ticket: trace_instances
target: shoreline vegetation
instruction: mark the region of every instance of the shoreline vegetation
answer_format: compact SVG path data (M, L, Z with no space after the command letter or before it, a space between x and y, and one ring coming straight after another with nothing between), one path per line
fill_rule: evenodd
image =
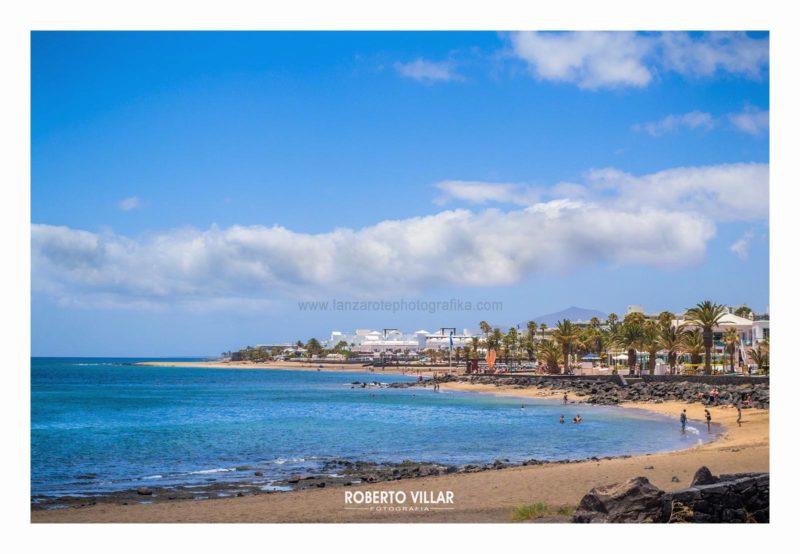
M544 322L528 321L521 330L520 325L508 327L506 332L483 321L479 322L480 334L456 335L456 329L450 328L449 343L443 327L437 335L421 331L408 340L394 340L403 334L397 329L384 329L382 343L378 330L351 337L349 343L341 332L337 343L310 338L306 343L300 340L293 344L248 346L235 351L222 352L222 358L233 363L247 362L264 363L279 361L318 363L339 362L377 366L378 352L381 366L406 364L411 365L470 367L469 372L495 374L523 369L542 374L574 374L587 370L616 374L623 370L630 376L653 375L670 375L769 374L769 314L755 314L747 305L733 307L705 300L679 314L668 311L648 315L639 307L631 307L623 319L611 312L603 322L597 316L586 322L573 322L569 319L558 320L552 329ZM391 331L393 339L387 340Z
M698 468L704 465L719 474L769 472L769 410L756 408L743 409L742 424L738 425L736 407L728 405L707 406L699 402L653 399L646 401L626 401L616 404L623 409L635 408L674 417L678 428L678 417L685 408L690 422L705 430L704 410L708 408L719 434L714 441L674 452L563 462L533 463L508 467L481 466L470 471L432 470L422 463L410 461L387 465L386 471L403 471L403 463L413 470L408 479L380 480L380 469L377 482L365 482L346 488L338 486L315 486L284 492L199 500L177 498L147 504L102 502L92 505L51 510L31 510L31 522L511 522L522 507L540 503L570 511L591 488L625 481L642 475L661 490L672 491L687 487ZM454 492L455 502L450 510L380 511L346 509L343 498L347 490L384 491L448 490ZM566 391L573 403L587 401L569 388L542 388L501 383L471 382L464 380L442 380L440 389L517 397L561 399ZM280 362L258 363L216 361L196 362L137 362L143 366L245 369L292 369L367 373L370 369L347 364ZM442 373L443 367L386 367L373 372L377 378L381 373L429 376ZM557 514L536 521L567 521L569 517ZM431 383L412 383L417 387Z

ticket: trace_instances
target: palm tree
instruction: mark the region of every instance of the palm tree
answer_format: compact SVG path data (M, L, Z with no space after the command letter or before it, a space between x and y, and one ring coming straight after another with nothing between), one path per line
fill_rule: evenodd
M701 355L705 348L704 343L703 334L700 329L692 329L684 333L683 348L690 357L690 363L696 367L700 364Z
M760 347L760 345L755 349L751 349L748 351L751 358L758 368L759 372L769 373L769 351Z
M556 329L553 334L553 337L557 344L561 347L562 351L565 374L569 372L569 366L571 350L577 338L578 332L577 328L572 324L570 320L559 320L556 325Z
M734 358L736 351L736 346L739 341L738 335L735 329L731 328L726 330L723 336L723 341L724 341L726 350L729 355L730 361L730 366L731 372L735 372L735 365Z
M521 342L521 346L525 351L527 355L527 360L533 362L534 358L536 343L532 335L527 334Z
M519 335L516 327L510 327L507 333L503 338L504 351L506 355L506 363L508 363L510 356L515 355L517 350L518 342Z
M748 306L744 305L742 305L735 309L734 314L740 317L748 318L752 313L752 311Z
M484 336L484 337L488 337L492 330L491 326L485 321L480 321L479 326Z
M545 362L548 372L556 374L559 373L559 362L561 361L562 351L560 346L552 340L547 339L539 342L537 346L537 357L541 360Z
M542 336L542 338L544 338L546 330L547 330L548 326L546 323L541 323L539 326Z
M637 350L641 348L643 336L643 327L634 317L623 322L615 335L614 340L615 344L620 348L627 351L628 359L628 365L630 373L633 374L635 370Z
M683 346L685 337L685 333L683 325L675 327L671 326L661 328L660 337L660 347L668 351L667 361L670 367L670 374L675 374L675 369L677 361L677 356Z
M527 335L524 341L524 347L527 352L529 361L533 361L534 355L536 334L538 327L535 321L528 321L527 326Z
M675 318L675 316L672 312L668 311L662 311L658 317L658 322L661 327L664 328L671 326L672 322Z
M661 348L660 341L659 324L651 320L647 320L642 327L642 348L648 352L648 369L651 375L655 375L656 357L657 353Z
M499 328L493 328L487 339L487 348L492 349L499 350L503 340L503 334Z
M307 343L306 347L308 351L309 357L313 357L319 355L322 350L322 346L316 338L311 338Z
M480 339L477 337L472 337L471 340L470 355L470 359L474 360L478 360L478 351L480 344Z
M726 312L726 308L719 304L706 300L687 310L686 317L690 324L697 325L702 331L705 353L704 368L706 374L711 374L711 351L713 344L713 331Z

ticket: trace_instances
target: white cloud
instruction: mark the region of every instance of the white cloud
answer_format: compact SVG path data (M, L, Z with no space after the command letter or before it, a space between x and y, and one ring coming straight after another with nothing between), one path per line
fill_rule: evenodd
M173 230L132 238L108 231L99 233L50 225L32 225L33 289L66 304L151 309L167 306L195 310L254 305L264 306L279 299L341 294L362 297L411 293L436 286L497 286L513 284L531 276L571 271L597 264L636 265L673 268L689 266L704 259L707 241L716 233L715 222L765 220L768 216L768 165L757 163L678 168L637 176L612 168L590 170L582 183L558 183L546 190L518 184L447 181L437 184L447 200L456 198L477 204L495 202L525 205L514 209L447 210L428 216L384 221L361 229L341 228L318 234L299 233L279 226L262 226ZM730 246L737 255L747 256L747 241Z
M442 195L436 199L436 203L441 205L453 200L461 200L475 204L484 204L488 202L507 203L522 205L531 205L538 199L538 192L529 185L513 183L496 183L476 181L467 181L451 180L437 183L434 186L442 191Z
M737 129L748 134L756 136L760 135L769 129L769 111L759 109L748 105L742 112L729 114L728 117L732 125Z
M678 115L670 114L659 120L643 123L638 123L633 126L633 129L638 132L644 132L655 137L676 131L683 127L691 129L701 129L708 130L714 127L715 121L711 114L695 110L687 113Z
M697 167L679 167L642 175L634 175L615 168L600 168L586 172L582 183L559 182L550 187L535 188L528 185L512 183L494 183L475 181L444 181L434 185L444 193L435 200L440 205L452 200L460 200L474 204L513 204L528 206L544 199L580 199L627 211L634 211L644 208L673 211L698 213L714 221L751 221L768 219L769 206L769 165L760 163L735 163Z
M580 88L593 89L618 86L645 86L652 80L652 74L643 61L650 47L650 42L634 32L581 32L559 33L522 32L510 35L514 53L528 64L531 71L538 79L576 83Z
M460 81L464 78L456 72L451 62L434 62L422 59L417 59L407 63L395 63L394 67L399 73L405 77L424 82L447 81Z
M749 254L749 250L750 244L754 236L752 231L747 231L741 238L730 245L729 249L737 255L743 261L748 259Z
M141 201L139 197L135 196L130 196L132 197L127 197L118 202L118 206L121 210L126 211L130 211L139 208L141 205Z
M764 69L769 64L769 40L750 38L745 32L708 32L696 37L682 32L667 32L660 35L659 40L662 53L661 58L664 68L684 75L706 77L722 72L739 75L754 79L761 78Z
M722 72L754 79L761 78L769 62L769 39L750 38L746 33L709 32L697 35L684 32L667 32L656 34L645 34L630 32L604 32L567 32L561 33L523 32L510 34L513 54L527 63L532 74L542 80L572 83L583 89L595 89L631 86L646 87L658 73L671 72L693 77L709 77Z
M530 275L567 271L594 263L631 264L673 267L694 264L704 257L706 241L714 234L714 225L702 216L652 209L624 212L597 204L558 201L507 212L492 209L476 213L466 210L446 211L430 216L383 222L363 229L342 229L320 234L301 234L281 227L238 227L172 231L135 239L109 233L101 234L50 225L32 225L33 289L53 295L58 301L93 305L128 305L134 308L222 301L228 298L266 299L309 294L355 294L363 297L417 291L430 286L488 286L513 284Z
M716 221L751 221L767 219L769 211L769 165L759 163L737 163L712 166L690 167L680 167L640 176L635 176L613 168L594 170L587 173L587 183L590 188L612 197L608 200L626 210L647 207L684 212L699 213Z

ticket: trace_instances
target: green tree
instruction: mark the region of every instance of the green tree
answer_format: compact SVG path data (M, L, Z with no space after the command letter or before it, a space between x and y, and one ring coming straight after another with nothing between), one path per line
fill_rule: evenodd
M696 367L700 364L701 359L701 355L705 349L703 335L702 331L699 329L690 329L684 333L683 347L686 353L689 355L691 364Z
M713 345L713 331L726 312L724 306L707 300L697 304L695 307L691 308L686 311L686 318L690 324L697 325L702 331L705 354L705 358L704 362L706 374L711 374L711 352Z
M340 353L349 350L347 342L344 340L340 340L334 347L335 351Z
M543 339L537 345L537 357L546 364L547 371L550 373L555 374L559 373L559 364L562 358L562 349L557 343L549 339Z
M470 341L470 359L474 360L478 360L479 358L480 339L477 337L472 337Z
M508 331L503 338L503 349L506 355L506 364L509 360L509 357L515 357L518 349L519 333L515 327L511 327Z
M730 371L735 372L735 359L736 347L739 341L738 335L735 329L731 328L726 330L723 336L723 341L725 345L725 349L729 356L730 366Z
M622 349L627 352L629 370L632 374L635 370L637 356L637 351L642 348L643 334L644 333L642 324L637 317L629 318L627 317L620 326L615 335L614 340L617 347Z
M666 327L662 327L660 331L660 347L668 352L667 358L670 369L670 374L675 374L678 354L682 350L685 337L685 331L683 325L675 327L671 325Z
M675 314L669 311L662 311L659 315L657 319L659 325L663 328L670 327L675 319Z
M553 338L562 350L562 355L564 367L564 373L568 373L569 369L570 357L572 349L578 337L578 329L570 320L559 320L553 333Z
M322 346L316 338L311 338L306 344L306 348L310 357L315 357L321 354L322 350Z
M642 347L648 354L648 361L647 365L650 375L654 375L655 371L657 351L661 349L660 336L660 326L658 322L650 320L646 320L642 327Z
M749 349L748 354L749 352L750 357L757 366L760 373L769 373L769 350L762 348L760 344L756 349Z

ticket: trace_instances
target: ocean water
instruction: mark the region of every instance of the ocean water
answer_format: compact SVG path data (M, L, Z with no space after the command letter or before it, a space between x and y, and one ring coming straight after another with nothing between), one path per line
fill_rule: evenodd
M372 373L143 367L127 365L135 359L32 358L31 372L31 497L106 493L139 487L201 486L210 482L253 482L254 471L262 471L264 487L291 474L315 473L326 459L399 462L405 459L453 464L481 464L504 458L516 463L528 459L557 460L667 451L691 446L708 437L691 425L689 434L681 435L678 420L634 410L584 405L562 406L558 401L514 398L421 389L351 388L351 381L404 382L415 378ZM568 423L577 412L584 416L581 426ZM564 425L557 423L561 413L569 421Z

